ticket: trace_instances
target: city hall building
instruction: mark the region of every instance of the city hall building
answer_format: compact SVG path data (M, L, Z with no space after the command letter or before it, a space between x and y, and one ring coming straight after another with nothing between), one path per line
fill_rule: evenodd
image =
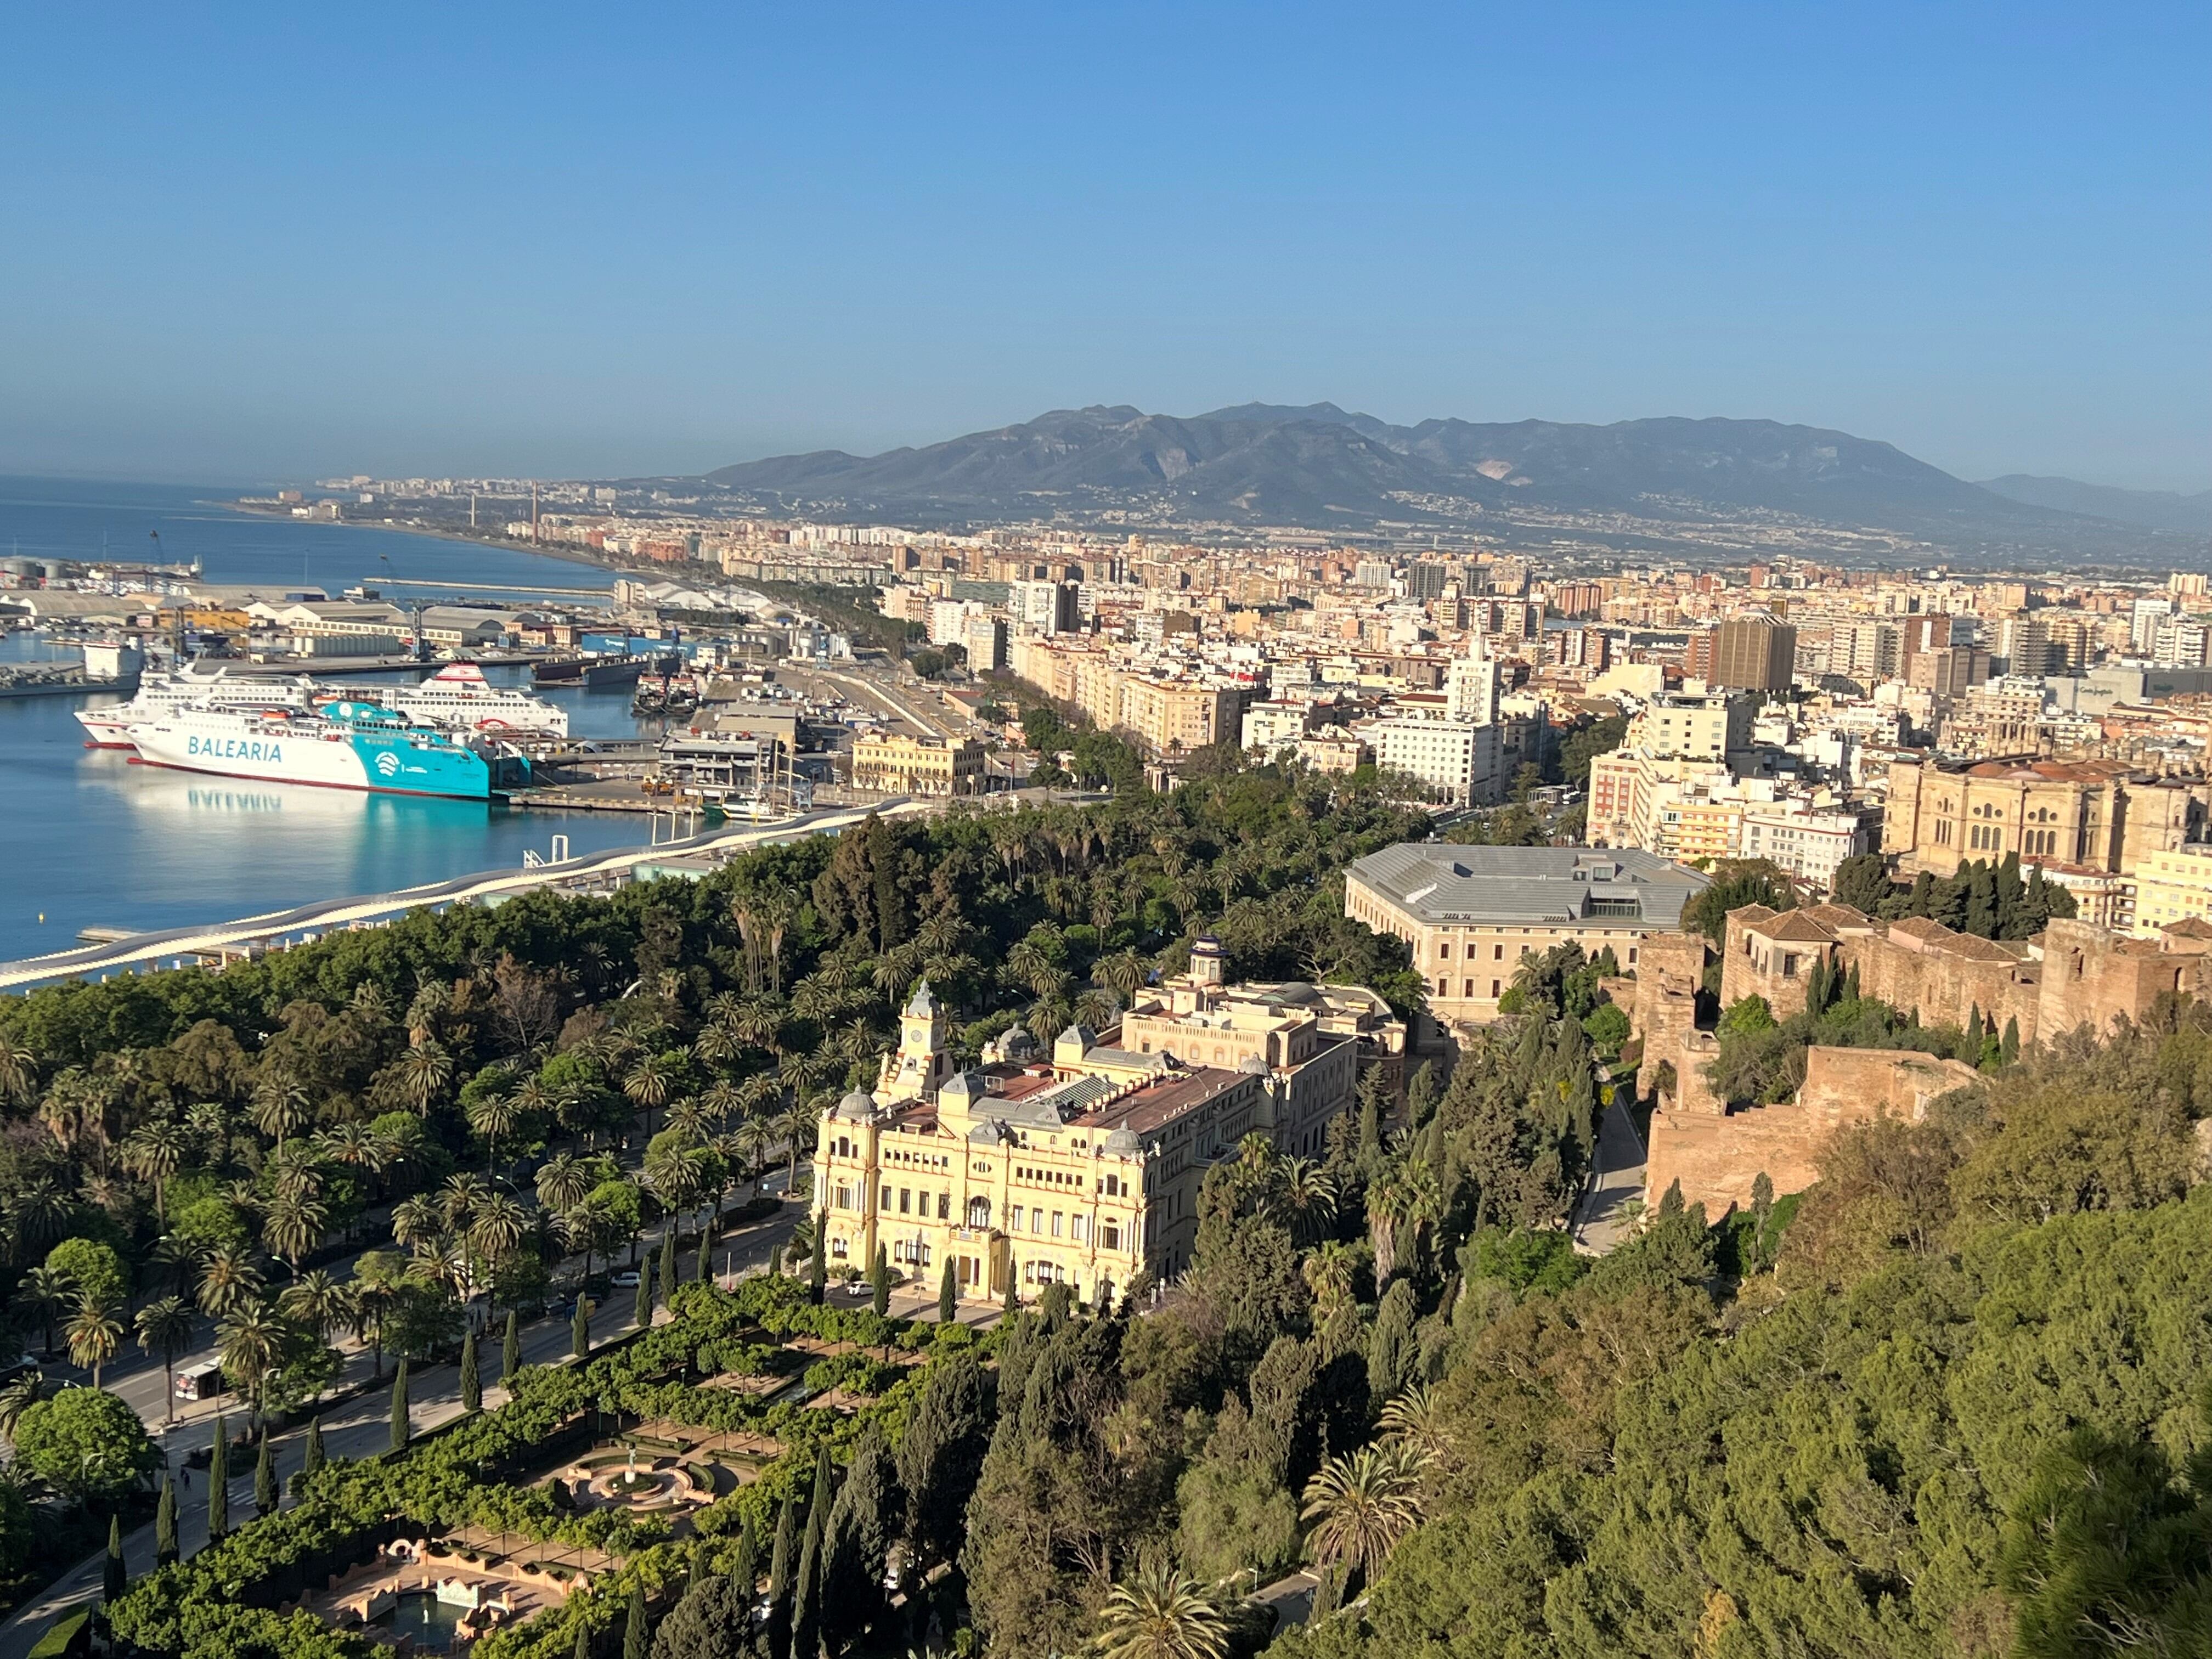
M957 1070L949 1048L946 1013L925 982L903 1011L899 1048L886 1056L876 1092L854 1091L823 1116L816 1158L817 1188L830 1265L866 1271L880 1243L895 1268L929 1288L951 1261L961 1298L1001 1300L1010 1283L1025 1299L1062 1282L1088 1303L1126 1289L1144 1272L1164 1279L1189 1265L1205 1171L1256 1131L1285 1152L1319 1152L1328 1121L1352 1103L1362 1065L1402 1066L1406 1029L1376 993L1349 986L1224 986L1218 947L1200 940L1188 974L1148 992L1105 1038L1078 1024L1061 1033L1046 1060L1018 1028L997 1042L979 1068Z

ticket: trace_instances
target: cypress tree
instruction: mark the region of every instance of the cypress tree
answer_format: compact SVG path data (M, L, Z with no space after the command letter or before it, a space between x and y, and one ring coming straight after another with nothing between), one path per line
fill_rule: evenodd
M590 1327L591 1305L588 1299L580 1294L572 1325L572 1354L578 1361L587 1358L590 1347Z
M103 1603L112 1604L123 1595L128 1585L128 1577L125 1568L118 1515L112 1516L103 1577Z
M1848 969L1845 979L1844 994L1845 1000L1854 1002L1860 1000L1862 996L1858 967L1854 962Z
M403 1357L396 1368L391 1397L389 1449L395 1453L405 1449L411 1438L411 1423L409 1387L409 1361Z
M572 1659L592 1659L590 1630L588 1625L580 1622L577 1632L575 1644Z
M821 1580L829 1516L832 1504L829 1449L825 1442L819 1449L816 1478L793 1596L790 1652L793 1659L811 1659L820 1644Z
M176 1492L172 1478L165 1472L159 1494L155 1521L156 1565L161 1566L173 1565L179 1559Z
M939 1292L938 1322L941 1325L948 1325L954 1322L957 1317L957 1291L952 1257L949 1254L945 1261Z
M781 1507L773 1543L768 1588L769 1612L766 1633L769 1655L781 1655L790 1628L795 1523L793 1498L787 1492Z
M623 1647L623 1659L649 1659L650 1640L645 1598L641 1586L633 1583L628 1605Z
M279 1507L280 1500L267 1428L264 1423L260 1438L255 1475L255 1498L257 1516L265 1516L274 1512Z
M319 1414L311 1419L304 1446L302 1472L303 1478L310 1479L323 1469L326 1462L320 1419Z
M1984 1025L1978 1004L1972 1006L1958 1057L1971 1065L1978 1066L1982 1059L1984 1042Z
M813 1231L810 1277L810 1297L814 1305L821 1305L825 1299L827 1278L826 1211L817 1213Z
M1012 1316L1018 1312L1020 1305L1018 1292L1013 1273L1013 1264L1010 1259L1008 1264L1007 1280L1002 1301L1002 1309L1006 1315Z
M730 1575L741 1591L749 1607L757 1595L758 1579L757 1547L752 1522L748 1518L741 1528Z
M719 1228L720 1218L718 1201L716 1212L702 1231L699 1242L696 1269L696 1282L703 1285L711 1282L713 1276L712 1269L714 1241Z
M660 1298L664 1305L672 1305L678 1284L678 1269L676 1257L676 1225L672 1217L668 1231L665 1237L658 1264Z
M228 1446L226 1418L218 1413L215 1426L215 1439L211 1449L208 1511L208 1532L210 1543L227 1535L228 1528Z
M482 1393L479 1372L477 1334L472 1326L465 1334L459 1370L459 1400L465 1412L475 1414L482 1410Z
M2018 1061L2020 1052L2020 1033L2016 1017L2009 1017L2004 1028L2000 1046L2000 1061L2008 1067Z
M1372 1085L1361 1088L1358 1095L1359 1112L1358 1154L1363 1164L1380 1157L1382 1148L1380 1120L1381 1071L1378 1066L1370 1073Z
M644 1273L640 1276L634 1297L633 1323L639 1328L649 1327L653 1322L655 1303L653 1274Z
M511 1389L521 1363L518 1313L511 1309L507 1319L502 1351L502 1368L501 1380L502 1386Z
M887 1316L890 1288L890 1271L886 1247L879 1242L870 1270L872 1310L879 1318Z

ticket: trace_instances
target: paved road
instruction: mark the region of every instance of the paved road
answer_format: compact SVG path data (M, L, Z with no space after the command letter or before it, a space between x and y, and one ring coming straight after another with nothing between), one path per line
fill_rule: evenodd
M1646 1151L1624 1106L1618 1099L1601 1115L1591 1173L1576 1207L1571 1234L1577 1250L1601 1255L1624 1240L1630 1222L1624 1212L1632 1202L1642 1200L1645 1182Z
M30 1649L55 1618L99 1595L104 1571L104 1551L89 1557L0 1626L0 1659L26 1659ZM186 1407L187 1414L164 1434L161 1423L161 1373L155 1367L149 1376L102 1379L137 1406L178 1470L190 1453L212 1444L212 1420L222 1401ZM388 1389L374 1389L324 1414L325 1449L332 1457L357 1457L382 1451L389 1446L390 1395ZM802 1206L787 1204L775 1214L726 1236L718 1251L717 1273L726 1279L766 1265L771 1249L781 1247L805 1212ZM410 1417L418 1433L459 1414L458 1373L451 1365L410 1370ZM185 1471L179 1490L179 1546L187 1558L206 1542L207 1474ZM573 1328L570 1321L556 1316L525 1324L521 1333L524 1362L538 1364L564 1359L572 1352ZM633 1328L631 1292L616 1291L594 1312L591 1322L595 1344ZM228 1482L234 1527L253 1515L253 1462L247 1457ZM126 1565L133 1578L153 1569L155 1531L150 1524L125 1537ZM279 1481L288 1480L304 1455L304 1425L276 1438L271 1444ZM342 1382L368 1376L373 1358L363 1350L348 1351ZM483 1372L494 1377L501 1366L496 1334L480 1348ZM505 1402L504 1390L488 1385L484 1392L486 1407ZM234 1428L243 1417L234 1399L229 1405ZM781 1185L781 1170L769 1182Z

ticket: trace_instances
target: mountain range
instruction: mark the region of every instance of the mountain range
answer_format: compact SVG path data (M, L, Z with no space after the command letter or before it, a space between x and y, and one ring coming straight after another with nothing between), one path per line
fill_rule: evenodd
M2205 550L2188 509L2212 510L2212 497L2160 496L2024 477L1971 483L1883 442L1832 430L1761 420L1663 417L1596 425L1537 421L1485 424L1447 418L1401 427L1324 403L1302 406L1247 404L1182 418L1121 405L1055 410L1025 422L869 457L825 450L726 466L705 476L708 484L750 502L828 516L933 524L1047 520L1146 526L1299 528L1327 533L1469 532L1498 544L1661 551L1761 550L1988 557L2030 556L2201 562Z

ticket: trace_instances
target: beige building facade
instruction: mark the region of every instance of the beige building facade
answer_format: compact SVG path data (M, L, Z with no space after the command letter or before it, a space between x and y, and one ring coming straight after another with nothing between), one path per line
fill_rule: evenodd
M2171 852L2203 836L2212 811L2212 784L2202 778L2156 777L2112 761L1936 763L1902 757L1891 762L1882 847L1908 876L1922 870L1948 877L1962 860L1995 860L2014 853L2022 860L2133 875L2154 853Z
M1366 856L1351 866L1346 877L1346 917L1408 941L1414 967L1428 982L1428 1012L1442 1024L1480 1024L1497 1018L1498 1000L1511 985L1522 956L1571 941L1592 956L1609 948L1624 972L1637 969L1645 938L1679 928L1684 906L1707 885L1707 877L1638 849L1466 847L1439 843L1407 843Z
M902 733L862 737L854 744L851 781L855 788L921 796L967 796L985 792L985 750L979 742L916 738Z
M946 1012L925 983L904 1010L899 1048L886 1057L876 1092L853 1092L821 1120L815 1186L830 1265L866 1272L880 1244L893 1267L927 1288L939 1284L949 1261L960 1299L1035 1298L1048 1285L1066 1284L1094 1305L1147 1275L1164 1279L1189 1265L1205 1172L1256 1131L1285 1152L1318 1152L1329 1121L1352 1104L1363 1057L1380 1064L1403 1054L1404 1029L1374 994L1356 987L1221 986L1218 952L1197 952L1193 974L1143 996L1108 1042L1079 1024L1062 1033L1046 1060L1017 1029L977 1068L953 1065Z

